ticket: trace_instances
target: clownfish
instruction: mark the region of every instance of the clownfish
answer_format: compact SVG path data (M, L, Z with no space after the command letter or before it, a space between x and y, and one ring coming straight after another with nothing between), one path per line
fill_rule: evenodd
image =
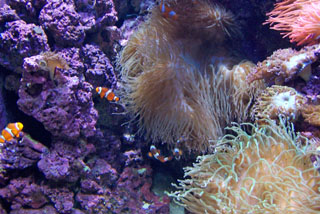
M115 96L115 95L112 90L113 89L109 89L104 87L97 87L96 90L96 92L100 95L101 99L105 97L108 101L119 101L120 99L119 97Z
M148 156L152 158L153 157L163 163L167 162L168 161L172 160L172 156L166 157L162 155L160 155L160 150L158 149L153 145L151 145L150 148L150 153L149 151Z
M163 17L167 18L171 18L175 20L179 17L178 16L175 11L171 10L173 9L171 8L165 4L163 0L160 3L159 8L160 6L160 11Z
M4 143L6 141L10 141L15 137L19 137L19 135L23 128L23 124L19 122L15 122L17 123L9 123L6 128L2 130L0 137L0 143Z
M183 153L181 149L177 148L174 148L173 154L176 160L180 160L181 157Z

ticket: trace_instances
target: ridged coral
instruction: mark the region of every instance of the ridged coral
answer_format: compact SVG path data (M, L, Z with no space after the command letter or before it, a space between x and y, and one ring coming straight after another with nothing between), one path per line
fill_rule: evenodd
M283 31L281 34L285 37L289 37L291 42L297 42L297 45L312 45L320 42L320 28L319 24L320 20L320 16L319 12L320 6L320 2L317 0L285 0L275 4L275 8L271 12L267 13L268 19L264 24L270 24L272 29L276 30Z
M305 47L299 51L294 50L291 48L284 49L280 49L276 51L270 56L262 62L258 62L257 67L249 76L248 74L247 81L250 83L256 80L264 79L268 83L273 83L280 85L287 81L291 80L297 76L299 76L308 82L311 74L311 64L318 60L320 55L320 45L314 45L312 46Z
M127 45L122 52L118 62L121 68L123 90L121 94L122 100L127 107L128 111L133 114L139 119L140 131L145 133L154 142L163 141L172 146L181 137L188 139L183 146L190 150L197 151L205 151L209 145L209 141L214 140L223 135L223 128L232 121L243 121L247 116L247 110L257 85L248 86L245 82L245 76L252 70L253 64L248 62L240 64L231 69L224 65L231 61L227 56L222 46L224 37L236 31L232 15L220 6L214 5L205 0L201 1L184 0L176 1L165 1L166 6L175 11L178 16L174 19L163 15L158 7L153 8L150 17L131 37Z
M304 105L308 100L294 89L286 86L280 86L274 85L267 88L258 96L252 109L251 116L255 121L262 122L266 119L272 119L276 120L280 115L285 118L292 121L296 120L303 110Z
M218 151L214 154L210 155L200 156L197 163L190 167L185 168L185 176L188 178L179 181L178 191L169 194L179 203L193 213L197 213L201 214L206 213L232 213L245 214L249 213L260 214L268 213L281 214L319 213L320 195L319 188L320 178L318 170L314 167L310 159L312 155L315 151L307 146L298 148L296 145L301 144L300 139L308 144L307 140L295 134L291 126L286 126L281 122L279 127L274 121L268 121L267 125L259 126L252 126L252 134L248 134L237 125L230 128L236 135L227 135L217 143L222 144L231 144L232 148L226 147L224 152Z

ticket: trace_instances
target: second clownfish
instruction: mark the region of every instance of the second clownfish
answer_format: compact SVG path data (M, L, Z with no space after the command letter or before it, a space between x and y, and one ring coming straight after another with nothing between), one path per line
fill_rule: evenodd
M160 6L160 11L163 17L167 18L171 18L175 20L179 17L178 16L174 10L165 4L163 0L160 3L159 8Z
M4 143L6 141L10 141L15 137L19 137L19 135L23 128L23 124L19 122L15 122L17 123L9 123L6 128L2 130L0 137L0 143Z
M103 87L97 87L96 90L96 92L100 95L101 99L105 97L108 101L119 101L120 99L120 98L116 96L112 90L112 89L107 88Z
M150 148L150 152L148 154L149 157L153 157L163 163L167 162L168 161L172 160L172 156L166 157L164 157L164 156L160 154L160 150L158 149L153 145L151 145Z

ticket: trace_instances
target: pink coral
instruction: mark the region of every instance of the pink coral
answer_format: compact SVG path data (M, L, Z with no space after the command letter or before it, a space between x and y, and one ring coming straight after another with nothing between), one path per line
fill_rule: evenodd
M270 12L266 14L270 18L263 24L271 24L271 29L282 31L285 31L281 33L285 37L289 37L291 42L297 42L297 45L312 45L318 43L320 39L320 16L319 12L320 8L320 1L316 0L285 0L275 4L275 8Z

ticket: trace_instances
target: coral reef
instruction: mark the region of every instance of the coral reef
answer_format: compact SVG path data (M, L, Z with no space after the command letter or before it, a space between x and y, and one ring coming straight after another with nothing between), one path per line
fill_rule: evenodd
M307 99L292 88L284 86L273 85L273 86L267 88L259 94L251 111L251 115L253 120L258 122L263 123L265 119L270 119L277 120L279 116L287 119L291 121L297 120L301 113L304 112L305 104L307 103Z
M258 126L252 126L252 133L248 134L240 128L240 125L236 125L228 129L235 131L235 135L227 135L217 143L222 144L229 144L233 147L225 147L223 151L217 151L215 154L200 156L197 163L192 167L185 168L185 174L188 178L179 182L178 191L174 192L170 194L180 203L193 213L216 213L220 212L233 213L319 213L319 207L320 193L318 188L320 179L319 173L310 160L311 156L315 153L314 148L307 148L310 146L306 140L296 135L290 125L287 126L282 123L278 126L275 122L269 120L266 125ZM306 145L302 144L304 141Z
M66 137L70 139L77 139L81 134L85 137L93 136L95 132L95 125L98 116L92 101L92 86L88 83L84 81L80 81L78 77L75 76L71 77L66 76L61 72L59 67L55 67L56 78L52 82L48 76L48 72L42 70L43 54L24 59L24 65L23 78L20 84L19 95L20 98L17 103L20 109L27 114L32 116L44 124L45 128L52 133L53 136Z
M310 80L311 70L311 65L319 59L320 53L320 45L315 45L311 46L305 47L299 51L297 51L291 48L284 49L280 49L276 51L270 56L262 62L258 62L257 67L247 78L247 81L250 83L256 80L264 79L267 83L272 84L276 84L280 85L298 76L302 78L306 81Z
M0 213L21 213L34 214L47 213L72 214L95 213L172 213L169 197L164 194L164 189L170 189L168 179L183 176L182 167L188 165L198 153L219 152L207 157L223 157L240 153L236 144L231 143L231 135L222 139L228 146L221 146L216 141L227 133L237 133L237 129L223 129L234 122L243 122L251 119L249 113L260 92L265 89L264 78L257 78L248 84L245 77L257 70L256 64L243 60L247 58L254 62L263 59L277 48L289 45L287 40L282 40L278 33L270 30L261 24L265 18L264 14L273 6L272 0L261 1L233 0L218 1L208 0L61 0L0 0L0 60L1 80L1 129L13 121L20 121L25 126L20 136L5 140L0 146ZM301 75L308 81L284 75L282 83L289 84L302 94L306 94L308 101L302 114L306 121L301 123L299 117L295 129L302 130L313 146L305 154L320 146L316 117L309 110L320 103L318 96L320 90L318 48L314 46L288 55L292 60L285 63L292 67L296 75L312 70L311 74ZM250 133L238 132L240 138L247 142L266 138L274 143L270 137L251 137L262 133L267 134L272 132L267 128ZM121 102L114 102L99 98L96 87L110 88ZM147 157L151 140L159 155L171 159L163 163ZM319 155L313 155L307 163L319 168ZM265 148L260 151L270 155L269 162L275 156ZM267 81L270 85L275 78L268 76ZM283 142L281 136L277 136L276 140ZM312 196L311 192L301 190ZM237 161L243 157L234 157ZM304 50L310 51L305 56ZM134 120L139 123L129 123ZM248 172L253 173L251 167Z
M95 183L86 181L88 182L85 183L94 185L95 191L91 187L89 192L85 188L77 194L76 199L80 204L83 209L91 213L104 213L108 212L121 213L169 213L169 205L168 207L169 200L168 196L164 196L162 199L150 192L150 177L152 170L146 166L141 166L138 168L126 167L120 175L115 189L105 189L102 191Z
M55 40L55 42L63 46L66 45L78 45L82 43L85 37L84 27L82 25L80 21L81 17L76 11L73 1L70 0L65 2L61 1L50 1L44 6L39 15L39 20L44 29L52 32L52 35Z
M11 208L14 210L27 206L33 208L39 208L46 204L48 202L45 196L42 191L40 186L32 182L32 177L27 177L29 178L23 178L13 179L9 182L11 183L5 187L0 189L0 194L2 198L10 199L11 204Z
M84 74L89 83L90 83L95 86L105 86L109 88L116 88L117 78L117 76L112 65L110 61L106 55L101 49L100 51L99 46L86 44L82 49L83 55L84 55L83 59L85 64L85 74Z
M247 117L247 111L253 94L261 87L261 82L248 86L245 82L245 76L252 71L253 64L244 62L232 68L228 68L227 64L231 64L232 60L225 52L223 45L225 39L238 31L233 16L222 7L205 1L182 1L165 1L165 8L176 13L176 17L169 17L157 7L153 8L150 16L131 37L121 54L119 61L122 71L122 82L124 90L122 94L124 104L128 106L128 111L138 118L141 133L145 133L154 142L162 141L168 143L171 148L180 137L184 137L188 140L184 144L185 149L202 152L207 150L211 141L216 139L223 135L223 128L232 121L244 121Z
M268 19L264 24L270 24L272 29L280 31L285 31L280 33L285 37L289 37L290 42L294 43L294 41L298 45L310 45L314 44L319 43L320 39L320 28L318 24L320 20L320 16L318 12L320 7L320 2L316 0L284 0L284 1L276 3L274 8L271 12L267 13Z
M21 20L9 22L5 25L7 29L1 34L0 39L0 64L8 69L18 72L22 72L23 58L38 54L45 51L49 51L49 46L47 43L47 37L42 27L34 24L29 24Z

